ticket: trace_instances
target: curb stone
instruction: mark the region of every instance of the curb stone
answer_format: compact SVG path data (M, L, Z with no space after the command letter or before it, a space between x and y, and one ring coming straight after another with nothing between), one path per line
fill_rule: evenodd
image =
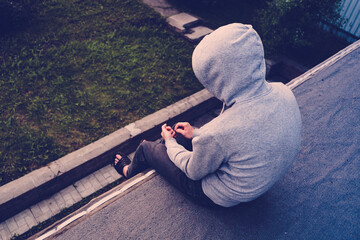
M199 23L200 21L199 19L189 14L185 13L178 13L180 14L173 15L169 17L166 19L167 23L175 28L179 31L184 33L189 28Z
M194 16L187 13L182 12L171 16L166 19L167 23L177 32L182 33L185 38L191 42L196 43L197 43L204 37L212 32L213 32L213 30L207 27L201 25L202 21L201 22L200 18Z
M198 42L204 37L214 31L206 27L202 26L196 26L198 27L191 28L189 33L185 34L184 36L190 40L190 41L194 42Z

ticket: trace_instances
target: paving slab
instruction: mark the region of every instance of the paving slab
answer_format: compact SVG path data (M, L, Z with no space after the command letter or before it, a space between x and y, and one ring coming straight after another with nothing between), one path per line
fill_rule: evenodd
M52 214L52 216L53 216L60 212L61 210L61 209L57 204L56 200L53 198L49 198L45 200L44 199L44 204L48 206Z
M199 26L189 29L190 33L187 33L183 35L188 39L193 42L198 42L204 37L212 32L213 32L213 30L207 27L203 26Z
M30 207L30 211L31 211L34 217L38 224L39 223L43 221L42 216L42 212L38 204L35 204Z
M123 178L122 175L118 174L116 170L114 169L115 168L109 165L108 172L110 175L112 179L115 179L112 181L115 181L121 178Z
M72 185L68 186L68 187L64 189L59 192L65 201L66 201L65 195L69 195L73 201L77 202L81 200L82 198L80 194L77 189L76 189L74 185ZM68 202L67 205L69 204Z
M49 205L48 205L46 200L44 200L40 202L39 201L38 205L42 213L39 217L40 222L43 221L44 221L52 217L53 215L53 214L52 210L51 210Z
M25 219L25 213L21 213L16 215L15 214L14 219L18 227L24 226L24 225L28 226L28 225Z
M100 172L107 182L109 184L117 180L118 179L114 178L112 174L110 174L111 167L112 169L113 167L109 165L99 170L98 171ZM119 178L121 177L119 176L118 176Z
M108 185L109 184L105 178L99 170L93 173L93 174L98 181L102 188L103 187L104 187Z
M65 203L65 208L66 208L70 207L76 203L76 202L70 194L63 194L62 197L64 199Z
M91 184L87 181L83 179L82 179L78 181L73 185L75 186L77 191L78 191L82 198L84 198L88 196L94 192L94 190Z
M102 188L102 186L97 179L94 174L90 174L87 178L86 176L86 181L87 179L92 186L95 191L96 191Z
M10 218L5 221L6 225L9 230L11 234L11 235L15 234L15 233L19 226L16 223L15 219L12 217Z
M27 224L30 228L33 226L37 225L37 222L35 218L30 210L31 209L27 209L20 213L22 215L21 218L24 218Z
M0 239L5 240L7 240L11 238L11 233L7 226L5 222L1 223L0 224Z
M0 239L2 240L6 240L11 238L11 233L7 231L3 230L0 230Z
M181 12L183 13L181 13L168 17L166 20L169 25L177 29L178 31L183 32L184 32L189 28L199 23L200 22L199 18L193 16L187 13Z
M60 192L57 193L52 196L52 197L56 202L59 208L62 210L65 208L66 208L66 203Z

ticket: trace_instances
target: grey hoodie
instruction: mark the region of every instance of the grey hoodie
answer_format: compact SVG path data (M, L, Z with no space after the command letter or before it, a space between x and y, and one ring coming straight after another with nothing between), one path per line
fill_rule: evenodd
M301 119L298 105L294 96L290 89L281 83L269 83L265 81L265 63L262 43L257 33L253 30L252 26L234 23L220 28L204 38L194 50L192 62L195 74L201 83L216 97L230 107L223 113L199 129L195 130L192 141L193 151L188 151L171 138L166 141L167 153L176 166L182 170L188 177L194 180L201 180L204 193L217 204L226 207L253 200L268 190L287 170L298 155L301 137Z

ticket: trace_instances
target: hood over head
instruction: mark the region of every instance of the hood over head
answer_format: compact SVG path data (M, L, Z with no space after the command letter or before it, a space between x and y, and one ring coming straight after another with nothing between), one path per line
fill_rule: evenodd
M263 46L260 38L251 25L246 25L238 23L234 23L219 28L204 38L198 45L193 52L192 61L193 69L196 76L206 89L228 106L236 102L240 102L245 101L269 91L270 87L265 80L265 73L266 71Z

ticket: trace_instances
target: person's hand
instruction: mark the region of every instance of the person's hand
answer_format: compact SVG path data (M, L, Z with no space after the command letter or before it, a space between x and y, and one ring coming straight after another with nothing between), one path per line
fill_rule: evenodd
M174 130L178 133L182 134L185 138L192 139L194 130L192 126L187 122L180 122L175 125L175 129Z
M167 139L172 138L176 135L176 133L171 127L166 125L165 123L163 126L162 124L162 130L161 134L162 138L166 141Z

